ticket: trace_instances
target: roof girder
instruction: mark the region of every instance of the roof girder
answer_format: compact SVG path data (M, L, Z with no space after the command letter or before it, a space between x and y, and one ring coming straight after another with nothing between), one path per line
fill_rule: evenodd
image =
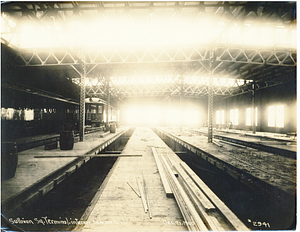
M259 48L247 48L221 43L219 39L228 29L230 25L260 20L267 22L275 21L281 25L295 26L296 18L295 4L278 2L259 2L255 3L239 2L35 2L27 3L15 2L11 4L2 4L2 12L9 17L20 20L25 17L35 21L41 25L48 20L58 20L66 31L68 22L75 16L79 16L83 21L89 13L95 18L105 16L109 17L114 14L121 16L126 15L134 20L143 10L145 17L166 14L170 21L177 15L181 17L187 15L192 16L196 20L206 15L210 15L227 23L220 35L210 44L201 44L191 47L183 47L163 48L154 50L148 49L118 49L114 48L110 51L98 50L85 52L87 71L87 77L98 76L101 70L114 69L126 69L131 68L135 71L140 64L146 67L162 67L167 68L173 66L183 69L187 69L191 75L203 75L208 74L208 51L213 47L215 48L214 75L234 75L234 78L253 79L264 82L267 74L257 69L273 67L291 67L296 67L296 52L289 49L275 47L271 49ZM16 62L21 66L44 67L70 67L74 70L70 78L81 76L82 56L83 52L65 45L64 48L43 50L19 51ZM124 93L128 95L133 94L133 91L143 89L149 93L152 91L154 95L166 95L170 93L176 94L176 86L166 87L158 83L159 86L134 87L120 89L115 88L112 92L117 94ZM201 87L186 86L185 91L186 96L192 95L197 97L208 92L205 85ZM235 94L241 87L235 90L231 88L214 88L214 94ZM103 95L106 91L101 88L93 86L88 94ZM19 31L17 27L11 29L12 37ZM175 75L174 69L168 74ZM251 67L251 71L246 72L247 67ZM104 71L105 76L111 75ZM11 39L7 41L4 43L9 44Z

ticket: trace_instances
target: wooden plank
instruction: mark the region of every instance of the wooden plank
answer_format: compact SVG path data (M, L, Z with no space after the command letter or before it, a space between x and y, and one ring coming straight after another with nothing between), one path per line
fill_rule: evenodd
M198 177L186 163L182 162L180 164L187 173L193 180L203 192L207 197L220 211L223 215L234 228L239 231L249 231L249 227L248 229L233 212L218 198L202 180Z
M188 186L190 191L195 195L198 201L199 201L206 211L216 210L214 209L216 209L214 205L211 202L204 194L194 182L184 171L181 166L177 165L175 165L175 167L177 171L183 180L187 185Z
M213 140L213 144L217 145L218 147L222 147L224 146L215 140Z
M123 152L121 151L101 151L100 154L120 154Z
M152 214L150 206L150 202L149 201L147 188L145 179L143 171L142 173L144 186L146 201L148 206L149 218L152 219Z
M143 155L139 154L136 155L134 153L133 155L127 154L100 154L98 155L61 155L55 156L57 155L49 156L34 156L34 158L69 158L86 157L139 157Z
M144 193L142 186L140 182L140 179L138 175L136 175L136 178L140 193L141 197L145 212L146 214L148 211L148 209Z
M153 147L151 147L156 163L161 179L166 195L169 198L174 197L173 193L166 177L166 175L164 171L163 167L159 159L158 154L155 148Z
M171 168L166 160L163 156L161 156L163 163L167 170L169 175L168 175L178 191L179 195L183 200L183 202L178 199L175 194L175 198L179 204L179 206L182 202L185 206L179 208L184 209L183 215L187 215L191 217L194 223L194 225L188 225L189 230L194 230L196 226L196 230L201 231L208 231L207 227L206 226L200 217L192 203L183 188L178 181L175 176ZM184 218L189 222L193 222L188 219L189 218Z
M140 199L141 198L140 194L137 192L129 182L126 183L131 187L131 188L137 195Z
M214 206L206 197L202 192L185 172L182 167L177 164L176 163L175 168L184 182L183 185L185 188L187 193L190 197L190 198L196 207L198 212L201 216L202 219L210 230L217 231L224 231L224 229L216 218L207 214L207 212L215 211L216 209Z
M106 132L100 135L100 138L103 138L110 134L109 130L108 132Z

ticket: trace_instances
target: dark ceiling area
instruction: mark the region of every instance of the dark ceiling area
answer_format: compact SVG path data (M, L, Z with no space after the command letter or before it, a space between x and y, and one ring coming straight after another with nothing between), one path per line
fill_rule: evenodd
M181 96L189 98L207 98L209 79L213 78L213 93L216 99L233 96L246 93L253 88L252 83L258 89L284 84L296 85L296 2L179 2L175 1L159 2L86 2L64 2L3 2L1 6L2 80L2 88L14 89L25 92L31 89L39 94L71 102L78 102L81 80L85 79L86 97L98 97L105 100L109 85L112 100L123 100L129 97L148 97L175 98Z

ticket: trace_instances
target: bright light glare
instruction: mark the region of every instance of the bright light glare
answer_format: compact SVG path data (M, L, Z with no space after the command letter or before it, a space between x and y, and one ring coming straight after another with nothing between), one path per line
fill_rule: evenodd
M25 113L24 118L25 121L29 121L34 120L34 110L28 110L26 109L24 113Z
M191 124L199 124L200 120L200 115L199 111L195 110L188 110L184 112L184 123L188 125Z
M165 107L153 106L146 105L148 104L139 107L137 106L132 106L125 110L126 114L125 118L125 122L130 125L156 126L179 126L181 121L180 110L175 106L164 109ZM183 109L182 118L182 122L184 126L195 125L199 125L202 119L199 110L190 108Z
M180 111L175 109L171 109L167 111L167 122L173 124L179 124L180 122Z
M133 48L146 47L150 49L158 47L175 46L191 46L210 43L216 39L227 25L226 23L203 17L193 21L191 18L174 18L170 19L154 17L150 17L145 20L134 20L128 16L120 18L110 18L108 19L103 16L93 20L85 20L84 22L76 16L72 17L66 25L60 25L58 20L49 23L42 27L29 21L21 21L22 25L18 37L18 44L12 44L20 48L59 47L67 44L71 47L76 46L83 46L89 49L114 47L127 48L131 49ZM256 25L245 24L245 25L240 24L227 28L219 39L219 43L272 47L275 45L288 48L296 48L296 29L292 28L272 27L264 24ZM2 17L1 28L1 35L4 39L6 33L11 33L16 24L9 19Z
M126 112L126 122L130 124L135 124L133 125L142 124L149 125L149 124L153 125L154 124L158 124L160 120L162 113L160 109L155 107L153 107L147 108L149 107L142 108L132 107L134 108L129 108Z
M138 109L128 109L126 112L126 122L130 124L137 124L141 123L142 119L142 114L140 110Z
M52 36L50 32L43 28L39 30L35 27L31 25L27 25L22 27L21 26L20 35L19 47L24 48L30 48L34 47L38 48L43 47L55 47L60 46Z
M283 128L284 126L284 106L282 105L279 105L275 106L269 106L268 109L268 126L271 127L278 127Z
M112 77L110 78L112 86L127 86L125 85L131 86L135 85L160 84L176 84L176 77L172 77L170 74L166 76L143 76L121 77ZM246 83L252 82L252 80L235 79L227 78L213 78L213 86L222 87L237 87L242 85ZM208 86L209 77L197 76L184 76L184 81L188 84L202 86ZM86 86L103 86L104 84L96 78L85 78ZM73 78L73 82L79 84L79 79Z

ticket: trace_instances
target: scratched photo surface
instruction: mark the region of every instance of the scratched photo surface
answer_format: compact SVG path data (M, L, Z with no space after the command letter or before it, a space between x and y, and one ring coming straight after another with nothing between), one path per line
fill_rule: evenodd
M203 231L296 230L296 197L297 107L296 72L297 40L296 1L249 2L245 1L77 1L2 1L1 6L1 230L7 231Z

